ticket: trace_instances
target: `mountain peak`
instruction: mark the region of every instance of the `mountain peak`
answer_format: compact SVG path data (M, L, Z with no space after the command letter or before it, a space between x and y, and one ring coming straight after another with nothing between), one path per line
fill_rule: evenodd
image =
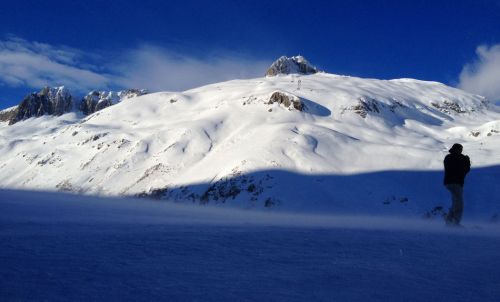
M37 93L40 95L54 96L59 95L68 95L70 94L68 89L63 86L59 86L55 87L45 86Z
M91 114L95 112L118 103L122 100L140 96L149 93L146 89L128 89L116 92L114 91L99 91L95 90L91 91L81 99L71 94L69 90L63 86L55 87L45 86L38 92L32 92L25 97L18 106L13 107L0 111L0 122L7 121L11 125L28 118L35 117L39 117L45 115L52 115L57 116L74 110L78 110L87 115Z
M53 115L61 115L72 110L73 98L69 92L64 86L56 87L52 87L46 86L38 92L31 93L24 98L14 111L10 113L9 124L11 125L19 121L32 117L38 117L46 114Z
M275 76L279 74L313 74L319 72L317 68L309 63L304 57L299 55L300 56L294 56L290 57L282 56L273 63L266 72L266 76Z

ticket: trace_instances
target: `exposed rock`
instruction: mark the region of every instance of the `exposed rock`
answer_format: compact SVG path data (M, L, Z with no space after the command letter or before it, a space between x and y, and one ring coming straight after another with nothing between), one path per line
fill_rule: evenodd
M18 106L6 110L0 111L0 121L8 121L10 126L22 120L34 117L39 117L45 115L52 115L57 116L72 111L75 107L86 115L88 115L115 104L123 100L143 95L149 92L143 89L130 89L117 92L109 91L91 91L75 106L75 99L66 88L62 87L45 87L39 92L35 92L28 95L24 98Z
M116 92L108 91L92 91L86 95L81 102L79 108L85 115L88 115L103 109L117 103L120 99Z
M460 105L458 102L450 100L446 100L439 102L432 102L431 105L440 111L447 114L459 114L475 112L484 108L488 108L490 104L487 99L483 99L480 103L476 103L471 106L464 107L464 105Z
M447 214L443 206L435 206L433 209L424 213L423 217L427 219L432 219L437 217L441 218L445 218Z
M444 113L449 114L453 112L456 113L467 113L465 112L467 111L460 107L460 105L456 103L451 101L445 100L446 101L440 103L436 102L432 102L431 105L436 108L440 111Z
M73 98L66 88L62 87L53 88L49 87L44 87L39 93L32 93L24 98L17 108L16 114L9 119L9 126L19 121L33 117L39 117L45 115L61 115L72 110L73 104Z
M146 90L132 89L116 92L112 91L92 91L85 96L81 102L79 108L85 115L88 115L101 110L105 108L113 105L123 100L142 95L149 93Z
M93 135L92 136L88 138L84 141L80 143L77 144L81 145L84 145L90 142L93 142L98 140L108 135L110 133L108 132L103 132L105 133L100 133Z
M342 108L342 115L346 111L351 111L357 114L363 118L367 117L368 113L372 112L375 113L380 113L385 110L394 113L399 110L400 110L406 107L402 103L398 101L394 101L390 104L386 104L382 102L372 98L360 97L355 105L347 107Z
M247 175L235 170L231 174L217 180L201 191L194 186L190 185L175 187L167 187L152 189L150 191L137 194L136 196L141 197L157 199L164 199L174 201L189 201L201 204L222 204L231 202L237 199L249 200L251 204L255 206L273 207L281 205L281 201L273 197L269 197L265 192L265 188L272 188L275 184L273 181L274 177L268 174L257 177L253 175Z
M128 99L131 98L136 97L147 94L150 92L145 89L126 89L128 90L123 90L118 92L118 96L120 97L120 100Z
M493 129L491 129L489 133L488 132L487 136L492 136L494 134L500 133L500 131Z
M358 100L358 104L357 104L346 109L351 110L365 119L368 113L369 112L375 112L379 113L380 111L379 106L377 101L373 100L368 100L363 98L359 98Z
M304 74L304 75L316 73L320 71L315 67L310 64L304 57L300 56L296 56L290 57L282 56L272 64L266 72L265 76L275 76L279 74Z
M16 105L15 107L10 108L0 111L0 122L7 122L14 118L17 114L18 109Z
M57 184L56 187L59 191L67 192L71 192L75 191L75 189L69 180L64 180Z
M278 103L279 104L291 110L294 109L299 111L303 111L304 107L303 103L300 98L294 95L283 92L278 91L274 92L273 92L269 100L268 104Z
M264 206L267 208L279 206L281 203L281 201L275 198L272 198L270 197L266 199L264 203Z

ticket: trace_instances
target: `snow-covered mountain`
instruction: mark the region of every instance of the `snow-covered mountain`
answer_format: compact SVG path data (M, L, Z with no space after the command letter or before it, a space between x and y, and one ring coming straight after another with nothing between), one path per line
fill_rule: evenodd
M30 188L94 194L149 196L177 201L310 211L407 213L413 215L439 215L449 203L447 194L442 185L442 160L451 144L458 142L464 144L464 153L471 155L473 169L468 177L465 190L467 207L466 214L494 216L498 212L500 191L496 183L500 174L500 112L484 98L438 83L411 79L381 80L341 76L322 72L303 74L295 69L280 70L277 75L245 80L236 80L209 85L182 92L158 92L129 98L85 117L75 111L56 117L46 115L21 121L9 126L7 122L0 122L0 186L6 188ZM87 97L93 105L108 100L114 104L114 94L92 93ZM280 65L281 57L273 66Z

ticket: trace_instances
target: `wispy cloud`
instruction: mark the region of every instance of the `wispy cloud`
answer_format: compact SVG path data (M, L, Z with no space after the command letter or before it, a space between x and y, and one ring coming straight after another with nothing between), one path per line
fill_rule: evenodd
M136 49L127 51L116 64L114 69L118 75L115 81L122 86L127 87L143 87L154 91L165 90L183 90L199 86L205 84L239 78L246 78L262 76L271 62L223 53L217 53L201 58L174 53L166 49L150 45L144 45Z
M175 53L167 49L152 45L144 45L118 53L107 54L103 53L90 55L84 51L64 46L57 46L36 42L32 42L15 37L10 37L4 41L0 40L0 84L15 87L22 87L39 88L47 85L52 86L65 85L74 90L85 91L93 89L122 88L145 88L152 91L173 90L183 90L206 84L232 79L262 76L270 62L248 58L226 52L220 52L203 57L198 57Z
M57 47L48 44L36 42L31 42L11 36L8 40L0 41L0 81L7 85L16 87L23 86L39 88L46 85L64 85L76 89L84 90L93 87L105 87L110 84L112 80L109 75L96 72L97 68L93 68L84 61L86 57L81 51L63 46Z
M464 67L460 75L459 87L465 90L485 96L492 100L496 101L500 100L500 43L492 46L486 46L484 45L477 47L476 52L477 57L475 61L464 66Z

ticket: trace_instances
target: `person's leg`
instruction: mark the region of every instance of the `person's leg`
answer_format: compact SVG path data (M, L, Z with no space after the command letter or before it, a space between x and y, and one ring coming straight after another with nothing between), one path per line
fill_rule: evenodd
M452 202L447 215L445 219L447 225L452 224L453 224L454 218L453 206L454 202L454 196L453 192L452 185L446 185L447 190L450 192L451 196Z
M450 184L445 187L450 191L452 199L452 204L446 219L447 224L459 224L462 216L463 208L463 187L457 184Z
M456 224L460 224L460 222L462 218L464 204L463 197L463 187L459 185L456 185L455 192L456 195L454 204L453 204L455 216L455 220Z

